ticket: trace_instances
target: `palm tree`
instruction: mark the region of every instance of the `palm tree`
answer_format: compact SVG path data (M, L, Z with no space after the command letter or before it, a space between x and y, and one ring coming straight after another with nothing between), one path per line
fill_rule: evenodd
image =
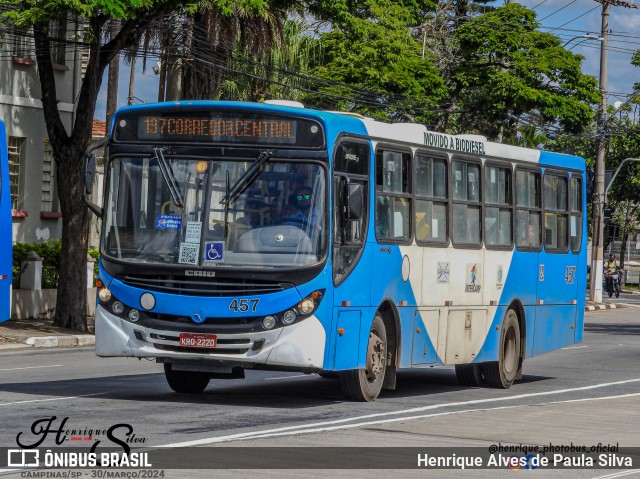
M261 58L275 45L283 43L285 21L288 14L294 11L300 11L302 3L289 0L270 2L269 7L260 11L252 10L237 4L233 5L232 12L223 12L210 2L204 3L190 18L190 28L186 34L185 45L185 56L182 71L182 98L197 99L208 99L219 98L223 82L228 75L229 67L235 53L246 52L255 58ZM252 92L252 96L257 97L259 90Z
M282 35L282 41L277 42L270 50L260 57L253 56L243 50L241 42L237 41L226 70L226 74L220 89L219 97L227 99L262 101L266 99L285 99L302 101L309 87L309 81L307 75L314 58L320 54L320 41L312 37L311 29L306 22L299 20L287 20L284 25Z

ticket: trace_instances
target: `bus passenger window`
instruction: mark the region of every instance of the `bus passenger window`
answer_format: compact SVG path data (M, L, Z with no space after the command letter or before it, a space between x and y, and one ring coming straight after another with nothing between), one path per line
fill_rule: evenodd
M415 219L416 242L429 242L448 243L448 236L447 167L446 160L427 156L419 153L416 157L416 175L415 192L416 196Z
M582 179L576 176L572 176L570 182L570 224L569 228L570 240L570 246L573 253L578 253L581 247L582 235Z
M545 236L545 247L554 250L561 250L566 251L568 248L568 206L567 202L568 192L567 188L568 178L561 176L549 174L545 174L544 180Z
M541 192L540 188L541 180L540 172L520 169L516 170L516 207L515 234L516 246L520 249L531 249L540 250L542 238L541 221Z
M452 169L453 181L453 197L454 201L453 208L453 240L455 244L466 245L480 245L481 239L481 232L480 227L481 223L480 186L480 165L475 163L464 161L454 160Z
M485 245L489 247L510 247L512 243L511 235L512 233L512 213L511 206L512 202L511 187L511 169L491 166L485 166Z
M410 164L411 154L392 151L378 151L376 155L376 191L375 216L375 227L376 237L380 240L395 240L406 241L411 238L411 217Z

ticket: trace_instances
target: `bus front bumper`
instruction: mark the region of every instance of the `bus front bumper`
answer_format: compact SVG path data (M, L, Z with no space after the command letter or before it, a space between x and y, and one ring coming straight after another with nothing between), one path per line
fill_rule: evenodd
M316 317L312 316L292 325L267 331L241 334L217 334L217 348L204 350L200 349L195 350L178 345L180 332L146 328L124 320L112 314L98 304L95 317L96 355L103 357L142 357L208 360L219 362L239 363L249 368L253 365L260 365L268 369L269 366L306 370L323 368L326 334L323 326Z

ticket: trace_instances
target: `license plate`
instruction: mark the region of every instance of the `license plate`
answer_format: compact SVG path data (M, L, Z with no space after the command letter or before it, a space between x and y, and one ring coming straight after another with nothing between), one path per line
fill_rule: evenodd
M179 337L179 342L180 346L194 348L216 348L217 344L217 335L205 334L181 333Z

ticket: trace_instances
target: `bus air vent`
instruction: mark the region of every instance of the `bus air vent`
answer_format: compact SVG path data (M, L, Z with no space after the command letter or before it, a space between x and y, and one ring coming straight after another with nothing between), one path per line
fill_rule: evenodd
M275 293L294 287L289 283L283 283L251 279L213 278L186 277L179 275L123 275L116 278L128 286L163 293L196 296L235 296L239 294L245 295Z

